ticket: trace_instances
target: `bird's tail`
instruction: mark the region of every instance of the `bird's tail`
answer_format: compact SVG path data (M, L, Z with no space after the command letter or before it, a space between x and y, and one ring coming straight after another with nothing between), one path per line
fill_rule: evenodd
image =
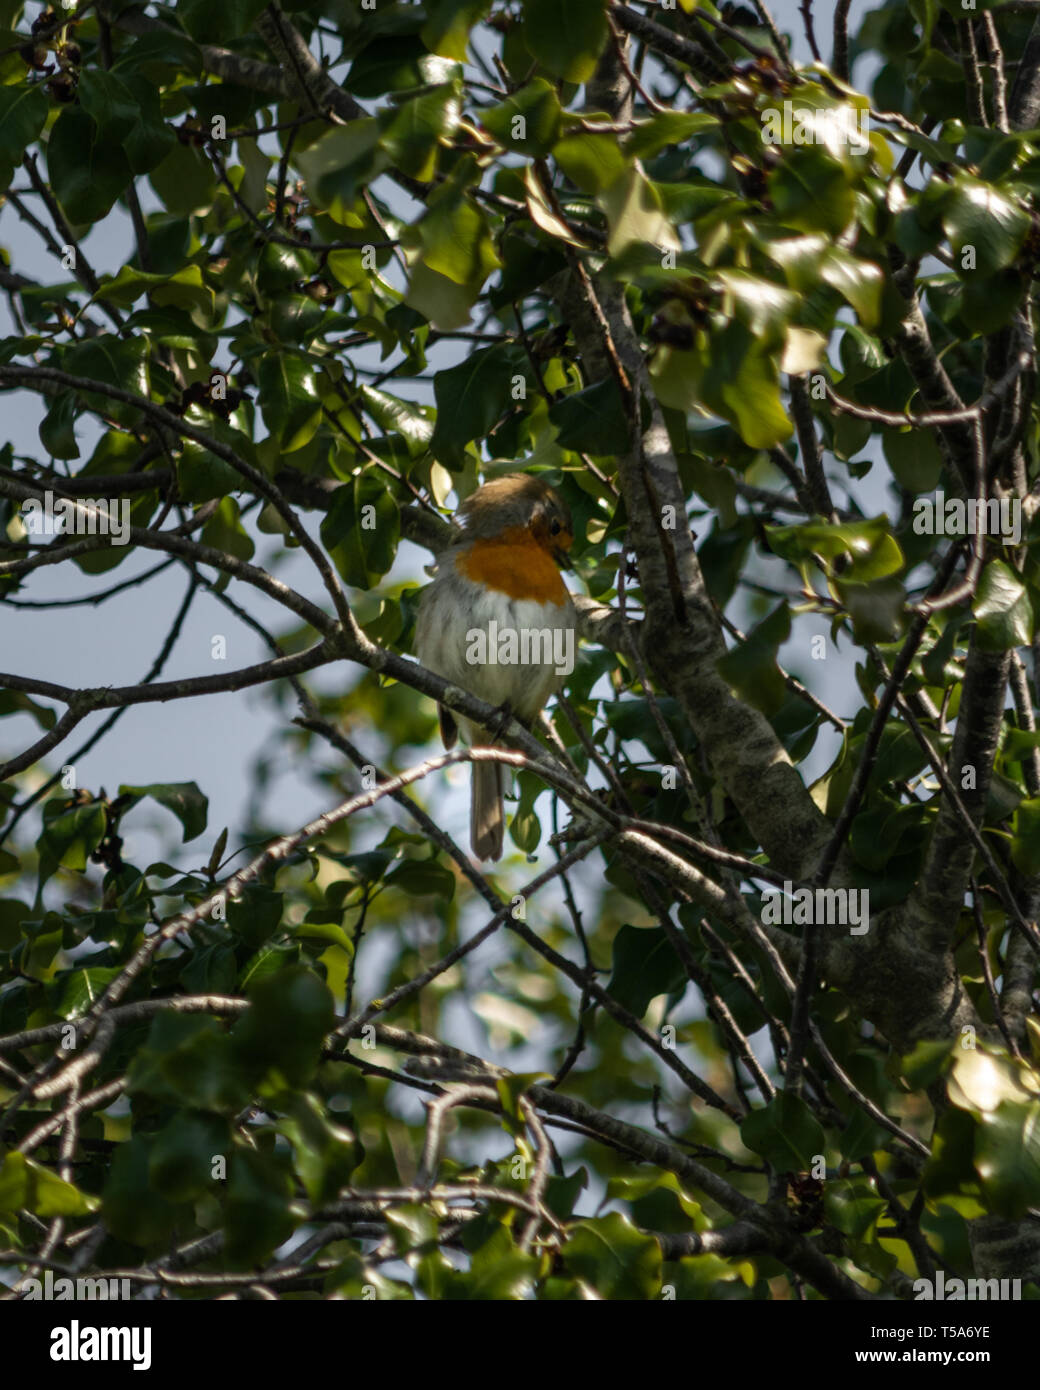
M501 858L504 838L502 767L498 762L488 762L472 763L471 798L471 844L474 855L481 860L497 860Z

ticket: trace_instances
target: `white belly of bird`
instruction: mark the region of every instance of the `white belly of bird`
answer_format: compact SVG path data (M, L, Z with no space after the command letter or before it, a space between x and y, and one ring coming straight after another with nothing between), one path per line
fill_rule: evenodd
M510 597L502 593L455 582L438 593L436 584L429 596L429 622L417 654L422 664L495 706L507 703L520 718L531 720L566 679L576 655L575 614L570 602L560 605ZM457 615L458 599L464 591L466 603L465 623L459 622Z

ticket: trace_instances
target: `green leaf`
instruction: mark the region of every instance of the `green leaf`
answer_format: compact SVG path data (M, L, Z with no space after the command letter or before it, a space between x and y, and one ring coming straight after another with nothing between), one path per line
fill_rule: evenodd
M687 980L686 971L662 928L640 928L626 924L621 926L613 941L613 967L608 989L613 998L637 1018L643 1018L653 998L663 994L671 995L682 990Z
M1025 876L1030 877L1040 872L1040 797L1024 799L1019 803L1012 822L1012 833L1011 855L1016 868Z
M106 1227L116 1239L145 1248L161 1245L168 1239L179 1219L183 1219L184 1209L168 1201L150 1186L149 1169L152 1139L137 1135L117 1147L103 1192L102 1215Z
M965 1109L978 1117L993 1112L1006 1101L1016 1105L1032 1103L1036 1088L1036 1076L1028 1071L1023 1063L1013 1060L1003 1053L977 1047L954 1049L947 1086L949 1098L955 1106Z
M499 1225L489 1238L475 1251L469 1272L455 1274L445 1282L442 1297L447 1300L500 1301L524 1299L537 1279L539 1263L537 1257L520 1251L514 1243L508 1229Z
M567 0L565 21L558 0L523 0L523 39L528 50L546 70L570 82L582 83L592 76L609 37L606 15L606 0Z
M522 1115L519 1101L528 1093L532 1086L543 1080L551 1080L551 1074L543 1071L534 1071L523 1073L513 1073L497 1079L495 1084L504 1114L510 1122L522 1122Z
M168 213L186 215L207 210L212 204L216 188L213 170L201 151L192 146L175 141L161 163L149 171L149 179Z
M685 1301L709 1302L733 1296L726 1291L739 1280L750 1285L754 1279L754 1266L748 1259L738 1263L732 1260L711 1253L682 1258L668 1270L668 1279L675 1291L675 1299Z
M716 214L725 206L728 213L739 212L747 207L732 191L720 188L705 178L697 181L684 181L673 184L665 182L655 185L669 219L676 225L688 222L695 222L712 214Z
M421 247L409 249L410 279L404 303L420 312L438 329L450 331L468 322L470 312L489 274L500 265L485 216L468 197L449 192L441 198L418 226Z
M480 286L472 284L459 285L448 277L440 274L419 260L412 266L405 303L423 315L436 330L448 333L469 323L472 309L480 293Z
M74 393L68 392L57 397L39 426L40 440L50 456L55 459L74 459L81 456L74 428L78 412L78 401Z
M23 968L28 977L53 978L57 966L56 957L62 948L66 933L65 923L60 914L46 911L41 919L22 918L19 925L19 931L27 943ZM41 888L55 868L54 860L46 865L42 853L40 857L39 882Z
M283 453L291 453L304 447L314 436L321 422L322 411L312 368L303 358L286 353L271 353L262 356L258 372L258 400L265 424L272 437L277 439Z
M977 334L989 335L1007 326L1021 306L1028 281L1027 275L1017 263L991 276L972 274L963 287L962 320L973 336Z
M403 1205L395 1208L392 1214L388 1213L388 1222L396 1251L402 1255L435 1243L438 1234L439 1226L437 1215L427 1207L416 1205Z
M40 857L39 871L41 887L60 865L81 872L85 870L88 858L104 837L106 826L104 807L99 801L62 811L60 801L47 802L44 812L44 828L36 843Z
M466 59L471 33L486 16L491 7L491 0L433 0L426 6L427 20L419 34L428 51L462 62Z
M686 1194L675 1174L659 1172L636 1176L615 1176L610 1179L607 1186L608 1199L622 1201L630 1206L632 1215L637 1224L645 1229L670 1232L689 1231L692 1219L696 1230L707 1228L699 1204Z
M660 1292L662 1255L657 1241L637 1230L628 1218L618 1213L611 1213L604 1217L580 1222L573 1228L560 1253L567 1267L602 1298L647 1300L656 1297Z
M313 277L317 273L318 262L312 254L304 249L268 241L262 248L257 265L256 279L257 285L264 295L274 295Z
M98 1198L85 1195L74 1186L17 1151L6 1155L0 1167L0 1212L27 1211L42 1219L58 1217L81 1217L97 1210L101 1204Z
M180 456L177 461L177 478L180 495L185 501L196 504L225 496L239 485L240 476L232 466L194 441L186 440L182 443Z
M229 1037L213 1019L161 1013L153 1020L145 1046L138 1051L131 1065L127 1088L129 1095L146 1095L166 1103L185 1105L194 1109L232 1114L240 1109L248 1097L246 1078L237 1063Z
M334 492L331 507L320 525L322 542L345 582L357 588L372 589L393 564L400 536L400 511L382 476L370 471L351 478Z
M814 1159L825 1152L826 1142L822 1127L802 1098L781 1091L767 1106L756 1109L741 1122L741 1137L746 1147L764 1158L778 1172L801 1172L811 1169Z
M856 640L862 642L891 641L896 636L902 623L906 598L905 586L896 578L889 577L861 583L835 579L835 588L851 617ZM898 549L893 539L892 546Z
M561 1220L569 1220L582 1191L588 1187L589 1175L587 1168L581 1167L566 1176L553 1175L549 1180L545 1198L546 1205L551 1212Z
M170 1201L181 1202L192 1201L214 1190L214 1159L225 1154L230 1144L230 1134L226 1119L212 1114L188 1111L181 1112L162 1130L157 1134L149 1155L148 1167L149 1187Z
M506 150L518 152L536 158L542 158L551 151L559 138L562 126L562 109L555 89L543 78L536 77L503 102L480 112L481 123Z
M30 716L40 728L47 730L53 728L58 716L53 710L38 704L25 694L7 689L0 689L0 717L16 713L24 713Z
M1004 651L1031 643L1033 630L1033 609L1025 586L1011 568L1001 560L992 560L985 567L971 608L977 621L977 642L984 651Z
M195 950L179 976L187 992L201 994L228 994L233 991L237 975L234 951L230 945L222 943Z
M770 346L779 345L783 340L785 330L798 309L798 297L790 291L746 271L734 269L721 269L715 275L724 292L724 311L729 316L739 317L757 339L767 341Z
M251 537L244 528L238 503L234 497L224 496L204 527L200 536L202 543L237 558L248 561L254 553L255 547Z
M173 308L160 309L149 306L134 311L125 321L124 328L144 336L154 345L201 353L204 360L210 361L215 351L215 339L209 335L201 333L190 315L185 311Z
M943 1073L954 1044L948 1040L936 1040L922 1039L916 1043L911 1051L903 1056L900 1062L900 1071L914 1090L924 1090L933 1085Z
M113 334L103 334L78 343L66 352L61 364L64 370L75 376L109 385L144 396L150 394L149 343L142 337L124 340ZM121 423L135 423L141 418L136 407L115 402L106 396L84 393L82 399L100 410L104 415Z
M637 123L631 134L625 138L623 149L626 155L646 160L652 158L666 148L680 144L701 133L717 130L721 122L716 115L703 112L691 112L672 110L662 110L649 119Z
M736 427L745 443L756 449L769 448L792 434L793 428L780 400L778 368L775 362L755 339L744 324L734 319L721 333L712 339L700 383L702 402Z
M311 1203L316 1207L335 1198L341 1188L347 1185L352 1174L364 1157L364 1151L352 1130L332 1121L314 1096L306 1093L288 1097L285 1103L288 1114L276 1126L293 1146L295 1171L304 1185Z
M214 293L204 282L201 270L197 265L189 265L171 275L150 274L125 265L115 277L103 277L95 297L125 309L147 293L152 303L160 307L170 306L188 310L201 309L207 314L213 313Z
M280 1075L289 1086L299 1088L307 1083L317 1068L324 1039L334 1025L334 1003L329 988L312 972L300 964L280 971L249 990L252 1004L247 1014L236 1023L231 1035L236 1055L245 1071L260 1080L270 1070Z
M191 38L200 43L221 44L247 34L254 26L255 20L265 7L266 0L221 0L218 5L209 0L178 0L176 15Z
M403 91L418 87L428 80L424 61L430 58L418 36L400 34L372 39L354 60L343 84L347 91L362 99L379 97L387 93Z
M474 440L484 438L498 422L513 402L514 379L521 376L526 384L529 368L523 349L516 343L506 343L478 350L457 365L438 372L434 380L434 393L437 406L437 419L429 447L437 458L449 466L460 463L463 447Z
M273 941L262 947L248 960L239 973L238 984L241 989L251 991L263 983L269 982L286 969L302 965L300 940L294 939L290 941Z
M888 783L904 781L916 776L926 764L927 759L909 728L888 722L883 730L870 784L875 787ZM857 754L862 751L865 735L860 735L852 743Z
M790 637L791 617L787 602L782 602L737 645L717 661L716 669L736 693L767 715L776 714L784 702L786 686L777 662L778 649Z
M882 432L882 446L885 457L900 485L912 493L931 493L935 488L940 478L943 462L941 450L934 430L917 428L903 430L884 428Z
M817 264L818 273L823 282L838 292L855 310L861 322L871 328L879 322L881 314L881 298L884 285L884 275L881 267L872 262L859 259L842 246L829 245Z
M19 165L27 148L38 138L48 117L50 105L43 85L30 85L0 86L0 164L15 166Z
M241 897L230 900L227 909L228 928L251 949L256 950L270 940L281 924L284 905L284 895L263 884L249 884L243 889Z
M874 1181L865 1177L851 1180L845 1179L827 1183L824 1192L824 1205L828 1221L841 1232L856 1239L865 1239L872 1233L879 1219L886 1209L888 1203L878 1195Z
M522 807L515 812L510 821L509 829L510 837L516 847L526 854L534 854L541 840L542 828L539 818L532 809Z
M1030 214L1008 196L991 185L960 173L944 205L943 228L954 250L955 268L962 274L987 276L1006 267L1018 256L1030 226Z
M104 138L90 114L81 106L68 106L63 109L51 131L47 147L47 164L53 191L70 221L76 224L94 223L105 217L115 201L132 180L132 171L121 146Z
M406 1283L387 1278L377 1266L367 1264L361 1255L351 1254L330 1272L325 1282L325 1294L358 1300L375 1297L378 1301L415 1301L415 1293Z
M120 972L119 967L95 967L88 969L77 969L59 972L55 978L47 987L48 1002L58 1016L68 1019L79 1017L89 1010Z
M462 197L437 204L420 224L423 247L423 263L430 269L460 285L482 284L487 275L500 264L491 242L486 219L480 209L469 199Z
M837 246L826 236L790 236L761 243L763 252L783 268L788 284L802 295L808 295L822 282L843 297L870 328L880 319L881 293L884 288L884 273L874 261L861 260L843 246ZM860 337L862 330L854 326L844 330L850 347L874 354L869 366L880 367L885 361L874 339Z
M130 798L127 809L138 803L141 799L148 797L173 813L181 823L183 830L182 842L186 843L200 835L206 828L208 816L208 800L194 781L180 784L167 783L144 786L120 786L120 795Z
M840 1137L840 1152L843 1158L854 1161L872 1154L886 1142L889 1133L872 1121L869 1115L857 1107Z
M169 80L171 74L180 69L199 77L203 70L202 55L196 44L186 36L165 26L162 30L144 34L123 48L113 64L112 70L126 81L132 81L140 74L145 81L156 84Z
M441 85L402 104L398 111L387 114L383 144L392 157L396 167L410 177L424 181L431 180L436 172L438 145L449 143L458 126L461 115L461 83L455 82Z
M386 884L395 886L414 897L436 897L449 902L454 896L456 885L455 875L445 866L432 859L426 860L406 859L384 879Z
M283 343L306 343L328 326L323 308L308 295L303 294L282 295L269 304L268 323L272 334Z
M393 859L394 855L380 848L371 852L349 855L335 855L335 861L343 874L336 887L341 894L340 901L355 886L367 883L375 883L380 880ZM331 886L328 891L331 896L333 890Z
M987 795L985 817L988 822L1000 822L1010 817L1024 798L1019 785L995 769L991 774Z
M306 183L308 194L317 207L328 209L331 215L341 221L349 215L359 187L371 181L389 166L391 156L381 145L382 127L375 117L358 119L345 126L334 127L300 155L296 161Z
M975 1133L975 1167L983 1186L983 1191L995 1215L1011 1219L1021 1218L1028 1209L1040 1203L1040 1101L1021 1104L1005 1100L994 1110L981 1113Z
M94 120L98 129L98 140L121 143L141 118L140 109L130 90L120 78L100 68L89 68L82 73L77 89L79 104Z
M422 457L429 447L434 428L426 413L427 409L412 402L399 399L383 391L367 385L361 385L359 393L368 413L384 431L400 433L412 458Z
M890 530L888 518L883 515L868 520L835 524L815 521L792 526L767 528L768 545L775 553L795 564L814 555L829 561L841 556L847 557L848 565L842 577L861 583L885 578L899 571L904 563L902 553Z
M1023 762L1031 757L1033 750L1040 747L1040 730L1029 731L1015 728L1008 728L1006 734L1005 740L1001 750L1004 761Z
M851 324L846 326L840 340L839 355L846 386L853 384L885 367L886 359L881 342L858 325ZM800 240L817 240L811 238Z
M553 154L562 171L583 192L595 194L611 187L624 173L627 167L625 157L614 136L603 134L581 133L568 136L556 143Z
M557 432L557 442L561 448L602 456L616 454L622 441L628 437L629 425L617 385L611 377L573 394L561 397L549 409L549 418Z
M781 161L769 177L768 185L776 216L785 225L807 232L823 232L831 236L840 236L855 214L855 196L846 170L841 163L818 146L787 147Z
M226 1251L230 1264L237 1269L251 1267L268 1258L293 1232L295 1221L292 1211L292 1178L282 1155L237 1147L232 1154L228 1172L226 1206Z
M681 244L656 188L637 167L632 166L598 195L597 201L606 215L610 231L608 249L611 257L619 257L629 246L645 244L661 250L681 250Z
M344 907L344 900L352 890L346 884L339 882L330 886L326 894L326 906L317 907L308 912L303 921L293 928L294 937L333 942L349 956L354 955L354 942L340 925L348 908Z

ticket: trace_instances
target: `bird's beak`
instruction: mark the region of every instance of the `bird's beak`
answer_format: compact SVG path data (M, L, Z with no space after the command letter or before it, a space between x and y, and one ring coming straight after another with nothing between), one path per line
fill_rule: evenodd
M572 568L570 557L567 548L561 546L557 546L552 549L552 556L561 569L568 569Z

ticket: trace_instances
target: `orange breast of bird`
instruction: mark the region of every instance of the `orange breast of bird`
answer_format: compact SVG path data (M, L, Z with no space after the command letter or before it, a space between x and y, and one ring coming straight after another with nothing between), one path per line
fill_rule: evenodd
M543 603L564 604L568 595L558 567L553 558L526 527L506 528L498 537L476 539L457 559L456 568L464 577L515 599L525 599Z

